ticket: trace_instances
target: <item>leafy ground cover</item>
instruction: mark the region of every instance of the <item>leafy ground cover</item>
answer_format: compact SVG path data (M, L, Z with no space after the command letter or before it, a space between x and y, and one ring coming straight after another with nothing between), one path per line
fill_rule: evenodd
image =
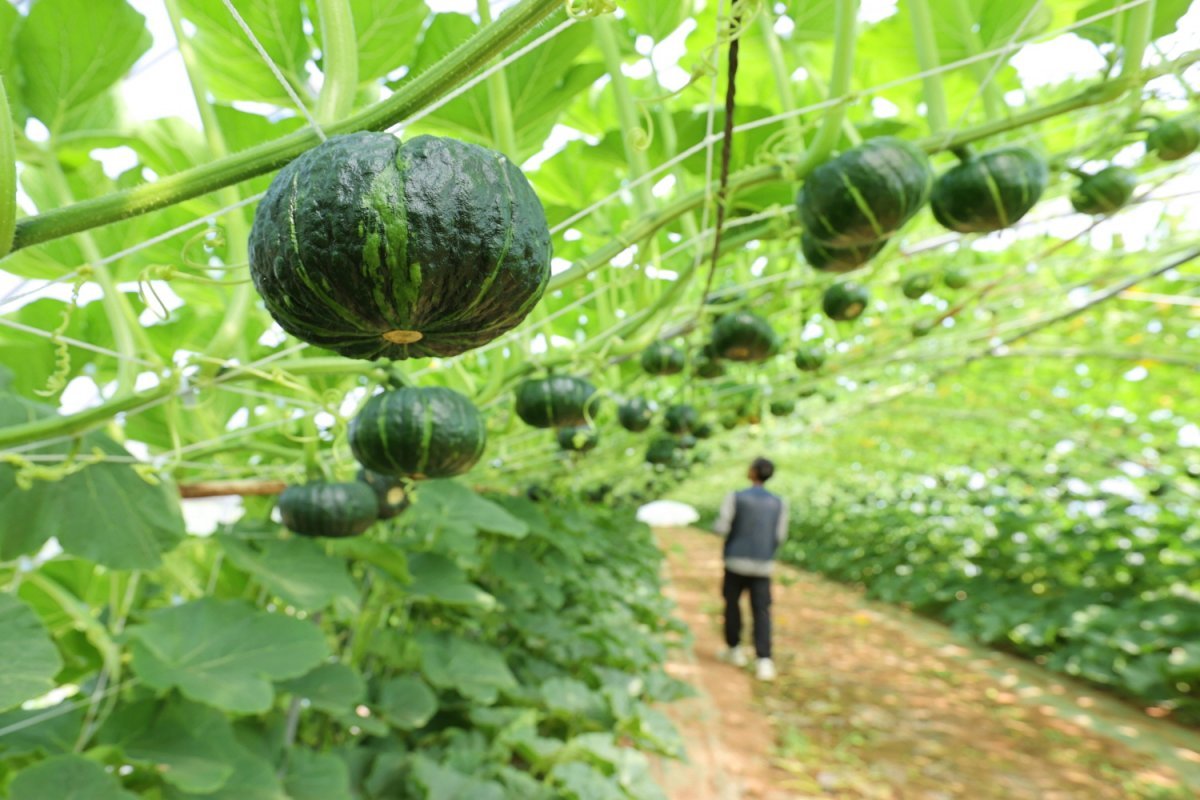
M680 744L671 725L652 705L686 695L687 689L661 670L668 646L682 633L659 590L659 559L648 530L628 513L476 493L458 482L423 483L410 510L372 538L322 542L280 535L280 527L256 513L208 538L190 538L150 571L102 571L74 556L0 572L13 591L2 596L6 668L0 691L0 780L14 800L75 796L324 800L407 796L502 798L660 797L642 753L677 754ZM35 707L12 707L55 687L61 688Z

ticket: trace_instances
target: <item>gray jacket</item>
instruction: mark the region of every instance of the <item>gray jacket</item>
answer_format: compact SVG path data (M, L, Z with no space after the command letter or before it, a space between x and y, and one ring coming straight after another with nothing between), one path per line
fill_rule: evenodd
M786 502L758 485L750 488L726 495L714 527L715 532L726 537L724 552L725 567L731 572L754 577L768 576L772 573L774 553L787 536L788 510Z

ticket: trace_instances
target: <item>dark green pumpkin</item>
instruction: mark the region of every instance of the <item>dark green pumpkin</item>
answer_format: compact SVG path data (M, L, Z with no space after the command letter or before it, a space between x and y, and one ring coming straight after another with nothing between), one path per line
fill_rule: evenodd
M285 331L307 342L355 359L452 356L482 345L516 326L539 301L549 278L551 244L543 207L523 173L500 152L448 138L420 136L403 143L389 133L363 132L332 137L291 162L278 173L256 211L249 242L250 275L269 312Z
M676 440L671 437L660 436L651 441L647 448L645 455L645 461L651 464L660 465L670 465L678 459L678 452Z
M1120 209L1129 202L1137 185L1137 178L1132 172L1122 167L1111 165L1094 174L1082 178L1079 183L1071 192L1070 199L1073 208L1080 213L1094 215L1111 213Z
M364 467L386 475L410 477L415 479L452 477L467 472L480 458L486 445L486 431L484 423L473 403L458 392L442 387L408 387L383 392L370 398L359 413L351 420L348 431L349 444L354 456Z
M769 406L770 412L773 416L782 417L787 416L793 413L795 409L795 400L773 400Z
M557 429L556 436L560 448L567 451L580 452L586 452L595 448L598 443L598 434L595 428L588 426L565 426Z
M654 404L642 398L630 398L621 403L618 408L618 423L628 431L637 433L644 431L650 426L654 412Z
M843 273L855 270L863 266L887 245L888 238L870 244L841 247L836 247L823 243L811 235L807 230L801 234L801 251L806 262L812 267L820 271L832 273Z
M664 414L664 429L668 432L674 434L690 433L699 423L699 414L694 406L687 404L680 404L669 407Z
M943 282L946 287L955 290L963 289L970 284L970 277L968 273L963 270L956 268L947 268L943 274Z
M690 450L696 447L698 441L697 437L690 433L688 434L683 434L678 436L676 441L678 449L685 450Z
M818 346L811 347L802 347L798 349L794 361L796 367L803 371L814 371L818 369L825 363L827 355L824 349Z
M928 292L933 288L933 276L928 273L920 273L910 276L903 281L901 288L903 295L909 299L918 299Z
M815 168L805 180L797 198L797 205L802 224L812 237L826 244L842 248L875 243L890 237L918 212L928 199L933 181L933 174L925 154L912 144L892 137L878 137L868 141Z
M341 483L316 482L286 487L278 499L278 507L284 527L302 536L339 538L360 535L378 518L378 506L375 491L365 483L358 481Z
M972 233L987 233L1010 227L1032 209L1046 188L1048 173L1045 162L1033 152L1021 147L1007 147L971 157L947 171L938 178L932 191L931 206L934 216L941 225L953 231Z
M397 516L409 507L410 503L408 488L401 479L363 468L358 471L357 479L372 488L376 495L378 507L378 519L389 519Z
M699 424L692 430L692 434L698 439L702 440L711 438L715 432L713 425L706 421Z
M684 353L678 349L664 342L655 342L642 352L640 361L643 369L650 375L672 375L680 372L684 369L685 359Z
M864 287L852 281L848 281L841 283L833 284L825 290L822 301L822 307L826 316L835 321L850 321L858 318L865 310L869 301L869 293Z
M572 376L553 375L546 378L526 380L516 388L516 412L523 421L532 426L542 428L589 424L598 409L600 398L593 384L584 379Z
M1183 117L1160 122L1147 134L1146 147L1164 161L1172 161L1182 159L1194 152L1200 145L1200 120L1192 117Z
M725 367L721 362L711 342L702 347L698 354L693 357L693 373L699 377L709 379L719 377L725 374Z
M714 325L711 342L714 352L722 359L743 362L759 362L765 360L775 353L777 346L777 341L774 331L766 320L749 312L742 311L724 315Z

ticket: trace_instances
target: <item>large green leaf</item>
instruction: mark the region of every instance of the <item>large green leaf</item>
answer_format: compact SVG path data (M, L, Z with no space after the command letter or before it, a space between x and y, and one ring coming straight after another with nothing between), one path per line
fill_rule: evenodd
M265 60L223 2L210 0L182 0L181 5L185 17L196 25L197 30L192 42L210 90L222 101L255 101L271 103L288 108L296 108L294 103ZM305 64L311 53L303 28L302 3L268 0L234 0L233 5L269 58L280 71L295 93L305 100Z
M589 25L577 25L563 32L506 67L504 72L518 152L505 154L518 163L540 150L555 122L575 97L592 85L604 72L603 66L595 62L576 63L582 53L589 49L593 34ZM450 134L495 146L497 139L487 87L481 83L422 120L422 125L432 125ZM465 15L443 13L434 17L418 49L413 72L418 73L430 67L449 49L475 32L477 24ZM517 47L526 44L533 36L520 41Z
M420 677L410 676L393 677L381 686L378 706L381 713L390 724L400 729L409 730L424 727L438 710L437 696Z
M378 78L412 63L418 40L417 32L421 29L429 12L426 4L405 0L350 0L354 22L359 64L359 81L364 82Z
M250 573L272 592L287 603L301 610L316 611L326 607L339 597L354 597L357 589L349 576L345 560L326 554L320 543L307 539L259 539L251 542L223 535L220 540L225 553L236 566Z
M212 707L180 699L172 699L164 703L158 700L149 699L123 706L108 719L100 733L99 741L119 748L127 759L148 764L161 774L166 782L185 792L205 793L219 790L232 775L241 750L228 717Z
M317 753L302 747L289 750L287 772L284 779L284 785L290 800L353 800L349 771L345 760L333 753Z
M509 514L505 509L474 492L464 485L452 480L423 481L416 492L412 507L406 512L405 521L411 528L420 529L425 526L461 534L471 534L481 531L522 539L528 532L528 527L523 522Z
M623 8L630 25L637 34L651 36L657 43L665 38L691 16L693 3L689 0L678 0L674 2L661 2L631 3Z
M77 755L61 755L39 762L23 770L15 776L9 788L9 800L104 800L135 800L135 795L123 790L115 776L95 762Z
M277 776L275 766L244 747L239 749L231 764L233 771L231 775L221 788L209 793L193 793L183 792L169 786L165 796L169 800L292 800L284 790L283 785Z
M59 129L65 116L70 110L95 97L117 81L152 44L142 16L123 0L37 0L19 30L17 41L17 58L23 75L23 99L33 113L54 132Z
M55 536L66 551L103 565L127 569L156 567L163 552L175 546L185 533L177 495L170 482L149 482L127 463L95 463L56 481L35 480L29 489L18 485L18 469L10 464L0 464L0 518L6 522L0 530L0 559L10 559L39 550L51 536ZM0 392L0 427L7 427L55 415L51 408ZM95 432L83 436L78 449L81 459L91 455L130 457L127 451L103 433ZM24 451L23 455L68 455L76 446L70 442L59 442Z
M416 599L451 605L477 606L484 608L493 608L496 603L495 598L467 579L465 572L452 560L437 553L415 553L408 558L408 567L413 579L408 588L408 594Z
M241 602L203 599L175 607L151 612L145 622L130 629L133 668L144 683L159 690L178 688L185 696L232 712L257 713L268 710L275 694L270 681L302 676L329 654L323 635L312 623L261 611Z
M418 784L425 789L427 800L504 800L505 796L502 786L492 781L479 780L437 763L424 756L418 755L413 758L413 774Z
M280 690L308 700L314 708L333 713L345 713L365 698L366 686L362 676L353 668L343 663L324 663L299 677L277 683Z
M421 666L424 676L436 687L455 690L469 699L487 705L494 703L502 690L515 688L517 683L500 650L491 645L469 641L445 633L423 632L417 636L421 657Z
M12 595L0 594L0 652L5 653L3 666L0 670L0 711L47 692L54 687L54 677L62 666L62 660L48 634L35 614L29 607Z

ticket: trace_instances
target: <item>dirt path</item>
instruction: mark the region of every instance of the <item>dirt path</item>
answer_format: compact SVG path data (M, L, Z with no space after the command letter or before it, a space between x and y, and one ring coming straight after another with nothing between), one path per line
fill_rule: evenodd
M722 647L718 587L722 568L717 543L710 535L686 529L661 529L657 536L668 557L670 590L694 636L694 648L670 666L674 674L698 686L703 695L672 710L689 746L690 764L663 768L662 782L672 800L787 800L792 797L882 800L1190 800L1200 796L1200 736L1157 719L1019 660L968 645L944 628L890 606L868 602L856 590L784 567L774 585L775 651L781 679L767 686L714 657Z

